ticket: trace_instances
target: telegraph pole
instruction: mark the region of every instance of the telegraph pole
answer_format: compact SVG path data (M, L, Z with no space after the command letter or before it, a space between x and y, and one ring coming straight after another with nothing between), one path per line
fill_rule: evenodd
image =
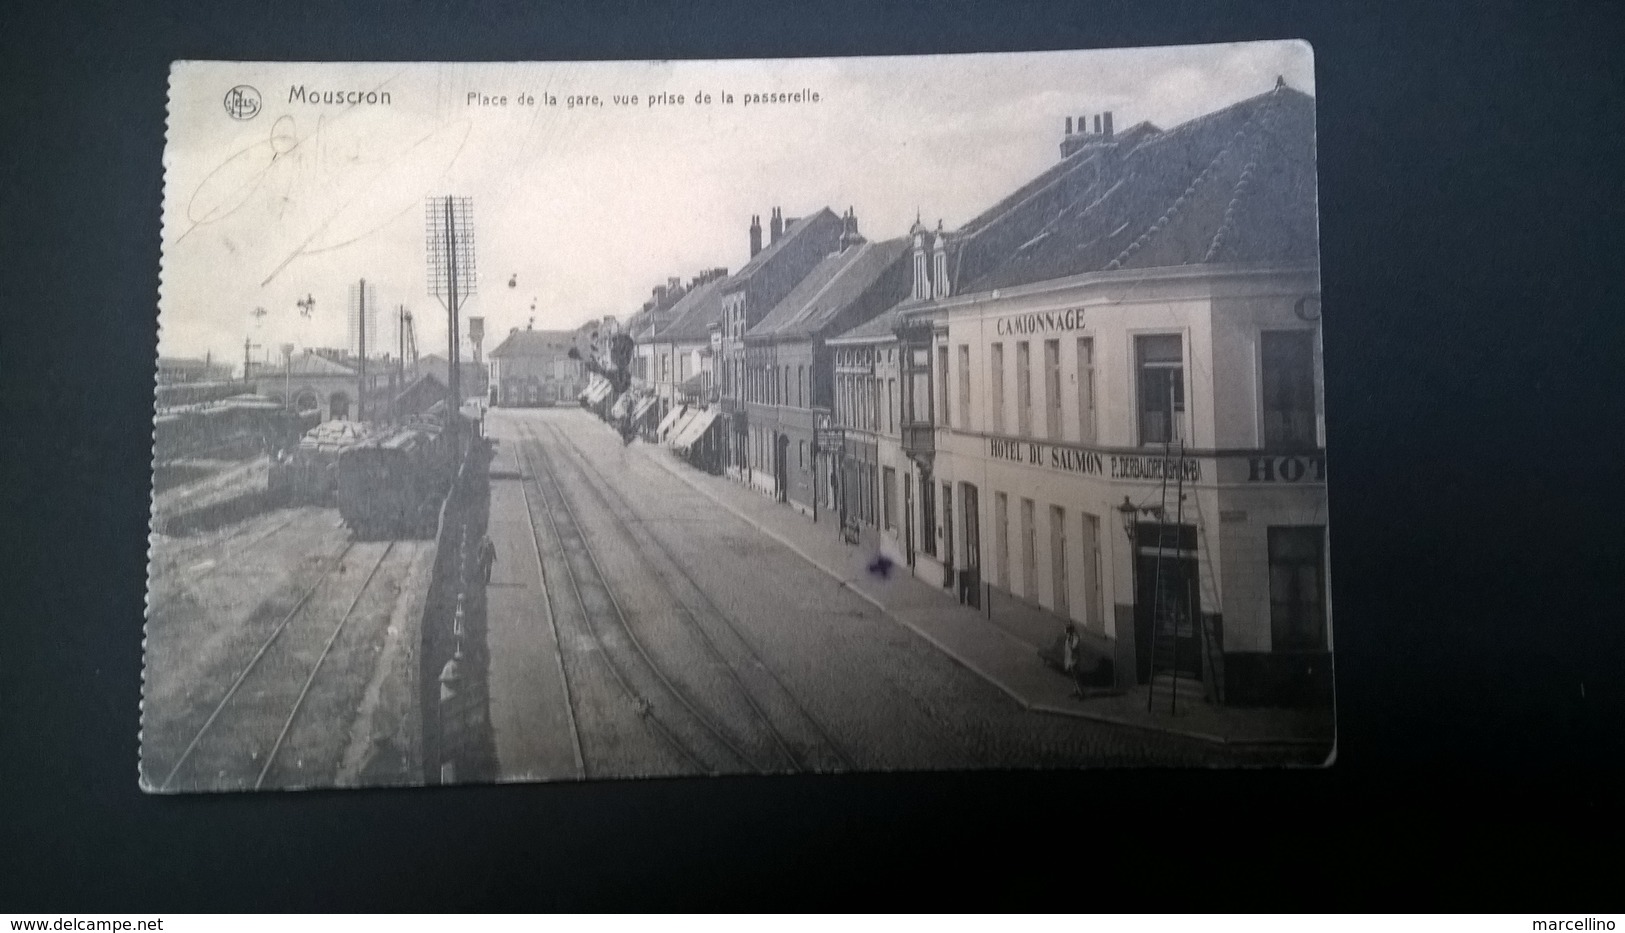
M475 292L475 257L470 198L449 196L429 199L426 214L426 241L430 288L446 307L448 318L448 348L447 427L453 448L457 450L457 420L460 416L460 354L459 311L462 300Z
M365 279L361 278L359 282L358 302L357 306L359 343L359 380L356 413L357 422L365 421L366 373L366 320L367 300Z

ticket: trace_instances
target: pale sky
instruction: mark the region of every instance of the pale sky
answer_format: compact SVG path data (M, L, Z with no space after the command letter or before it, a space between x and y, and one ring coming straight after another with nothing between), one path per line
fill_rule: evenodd
M1302 42L1264 42L1156 49L881 58L553 64L178 64L172 74L165 189L159 354L241 360L246 337L277 359L279 344L344 347L348 286L364 276L381 301L382 349L394 350L394 307L402 302L415 313L420 352L445 352L446 314L425 287L424 199L450 193L473 198L479 278L464 314L486 317L487 351L512 327L567 328L608 313L625 320L671 275L687 279L714 265L736 270L749 258L748 219L780 205L786 217L854 207L862 234L878 240L903 235L917 215L953 229L1057 161L1065 117L1112 111L1119 131L1145 119L1165 128L1271 89L1279 74L1294 88L1314 94L1312 54ZM390 106L289 103L292 87L327 90L387 90ZM248 121L230 118L222 101L236 84L258 89L263 108ZM745 93L817 91L820 102L746 105ZM469 92L509 97L506 107L469 105ZM661 92L684 95L685 104L648 106L648 98ZM599 96L602 106L566 107L570 94ZM316 312L306 320L295 303L314 296ZM637 106L617 106L611 96L636 94ZM696 91L712 94L711 104L693 102Z

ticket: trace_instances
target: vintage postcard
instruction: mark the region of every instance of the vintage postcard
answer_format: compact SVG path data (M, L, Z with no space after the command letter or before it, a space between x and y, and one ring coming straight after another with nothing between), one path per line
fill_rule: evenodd
M523 64L175 63L169 90L140 775L149 792L905 770L1328 764L1335 748L1312 50L1299 41L1191 47L895 58Z

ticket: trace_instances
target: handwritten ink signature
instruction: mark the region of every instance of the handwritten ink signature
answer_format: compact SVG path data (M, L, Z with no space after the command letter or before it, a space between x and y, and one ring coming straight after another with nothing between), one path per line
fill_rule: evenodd
M226 220L255 200L255 196L270 187L281 220L304 174L324 176L334 143L348 151L338 160L346 171L363 166L379 166L369 179L351 189L352 195L335 209L319 214L297 246L271 270L260 285L267 284L298 258L348 246L372 234L414 209L460 157L473 126L467 119L448 123L418 138L393 157L367 160L361 156L359 140L334 140L331 130L354 110L353 106L330 118L319 116L315 128L301 137L293 115L284 114L273 123L268 136L231 154L205 176L187 202L186 215L191 224L177 239L178 243L199 229ZM378 86L387 86L398 74Z

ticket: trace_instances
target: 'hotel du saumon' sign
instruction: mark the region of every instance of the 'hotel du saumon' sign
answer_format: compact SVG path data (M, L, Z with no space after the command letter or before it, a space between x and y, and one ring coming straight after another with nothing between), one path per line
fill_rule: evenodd
M1322 452L1281 455L1242 454L1207 458L1110 453L1085 448L988 437L988 456L993 459L1070 473L1120 480L1159 482L1164 479L1198 483L1206 478L1224 484L1317 484L1325 482L1325 460ZM1203 460L1210 461L1205 470Z

